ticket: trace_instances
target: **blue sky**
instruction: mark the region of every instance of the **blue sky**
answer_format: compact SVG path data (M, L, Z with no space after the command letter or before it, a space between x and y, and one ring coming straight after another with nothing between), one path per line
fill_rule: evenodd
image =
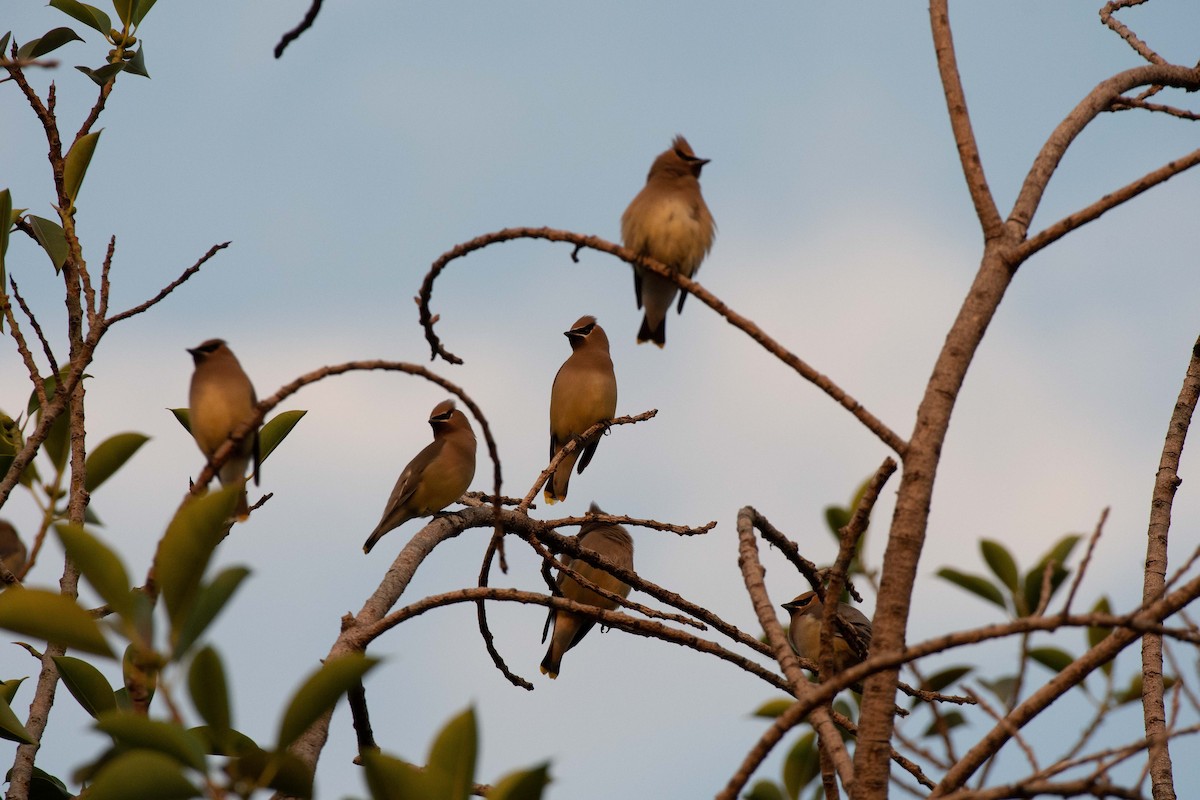
M159 3L141 28L151 80L119 79L78 205L87 258L96 267L115 233L113 309L141 303L220 240L234 243L161 306L112 330L89 373L91 442L132 429L154 438L92 501L134 574L143 574L158 537L202 458L165 408L186 404L190 347L213 335L228 339L263 397L303 371L359 357L428 362L412 299L429 264L458 242L511 225L554 226L616 240L620 214L673 134L683 133L708 164L701 184L720 231L698 280L907 435L933 361L978 263L982 244L950 135L923 4L623 3L573 7L525 4L327 4L315 27L276 61L270 49L304 12L304 4ZM669 321L665 351L633 343L639 320L627 267L610 257L537 241L491 247L453 265L434 289L441 336L467 363L431 367L466 388L494 422L509 494L524 494L545 462L549 384L569 350L561 332L583 313L596 314L612 342L623 414L659 408L656 420L612 432L558 514L582 512L593 499L611 511L719 527L701 540L634 529L639 572L757 631L736 564L735 512L751 503L822 562L834 554L821 519L888 455L849 415L694 300ZM1110 593L1118 610L1138 598L1149 496L1163 437L1196 333L1199 176L1187 173L1070 236L1023 266L972 366L946 443L909 639L999 620L995 610L934 578L941 565L979 571L978 538L1004 540L1028 565L1064 533L1090 531L1105 505L1113 510L1081 597ZM635 797L692 797L715 793L765 726L747 715L774 691L724 665L622 632L594 633L566 657L558 682L537 676L543 613L530 607L492 607L498 648L537 691L513 689L490 664L467 606L426 614L383 638L373 651L388 658L367 682L376 734L385 749L419 761L435 729L466 703L476 703L484 736L480 779L553 758L551 797L610 797L614 780ZM401 467L428 439L427 414L445 393L412 377L351 375L307 389L289 404L310 414L262 472L273 500L221 546L220 563L250 565L255 573L212 635L233 674L238 726L269 741L289 692L330 648L342 614L359 608L417 523L392 532L368 558L360 552ZM989 181L1004 214L1045 136L1095 83L1139 61L1097 18L1099 4L1022 2L989 8L955 3L952 16L961 69ZM1130 112L1101 117L1067 154L1033 226L1039 228L1197 145L1195 124ZM50 216L45 141L10 83L0 89L0 179L19 206ZM1200 6L1162 1L1129 11L1124 19L1166 56L1192 64ZM487 533L478 531L441 546L419 572L405 600L473 584ZM64 129L75 130L95 93L72 64L98 64L109 47L82 29L87 42L60 49L61 70L32 75L38 88L56 80ZM45 768L65 774L102 745L66 697L56 706L42 757ZM61 329L60 289L42 257L15 235L8 267L50 331ZM362 794L348 715L339 708L317 777L322 797ZM1199 514L1185 451L1172 554L1175 564L1192 550ZM0 25L24 41L69 21L55 10L21 0ZM12 413L28 396L21 365L10 347L0 357L0 407ZM986 663L989 676L1011 669L1011 648L993 645L931 661ZM777 554L767 552L768 588L780 603L804 588ZM510 546L511 572L494 584L540 588L535 559ZM867 558L879 566L895 484L876 509ZM1073 696L1029 734L1048 738L1086 707ZM18 647L0 647L0 674L31 674L35 666ZM1115 743L1136 737L1140 717L1128 709L1105 727ZM34 525L33 505L17 495L2 512L24 530ZM29 580L52 586L61 564L48 554ZM1083 635L1065 631L1047 642L1079 651ZM1185 780L1200 783L1186 758L1175 761ZM1126 652L1117 673L1127 675L1137 659Z

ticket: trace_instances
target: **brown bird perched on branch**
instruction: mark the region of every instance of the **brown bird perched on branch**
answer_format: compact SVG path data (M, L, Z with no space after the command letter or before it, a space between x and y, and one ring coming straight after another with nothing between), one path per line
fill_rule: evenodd
M543 643L552 625L553 631L547 652L540 666L540 671L555 680L559 675L562 656L580 641L596 622L562 610L551 609L543 631ZM633 571L633 541L626 529L616 524L594 521L582 524L576 540L580 547L596 552L623 568ZM568 559L564 556L564 562L582 577L599 587L625 598L631 590L629 585L599 568L591 565L581 559ZM560 572L557 582L558 589L567 599L609 610L616 609L618 603L586 588L572 578ZM594 513L605 513L593 502L589 510Z
M621 219L621 229L624 246L638 254L659 261L672 270L689 278L693 277L712 246L717 227L701 193L699 179L702 168L711 160L698 158L684 137L677 134L670 148L658 156L650 168L645 186L627 207ZM637 339L638 343L652 341L661 348L665 345L665 316L680 287L665 278L635 265L634 280L638 309L646 308ZM680 313L687 293L680 294L678 309Z
M593 316L583 316L565 333L573 351L560 368L553 382L550 405L550 459L572 439L579 436L596 423L614 417L617 399L617 385L606 334ZM578 460L578 472L582 473L592 458L599 442L598 434L589 441L580 443L576 450L562 460L547 483L544 492L546 503L551 504L566 498L572 469Z
M0 519L0 559L6 569L16 577L20 575L25 566L27 557L27 549L14 527L8 522Z
M189 391L189 426L197 445L209 461L233 431L253 414L257 401L253 385L237 359L224 340L211 339L188 351L194 359L194 370ZM254 481L258 485L260 456L258 430L256 429L243 439L218 472L219 482L225 486L241 485L242 489L235 511L236 518L243 520L248 517L249 511L245 488L247 468L253 460Z
M788 636L789 643L796 654L819 664L820 654L820 631L824 606L814 592L808 591L781 606L791 614ZM872 625L870 620L854 606L839 602L837 608L838 617L860 635L863 644L868 645L872 635ZM834 641L834 657L835 669L840 672L863 661L863 657L857 653L836 624L833 629Z
M433 430L434 440L417 454L403 469L388 500L380 521L362 547L368 554L383 535L412 519L436 514L461 497L466 491L474 475L476 463L476 440L467 416L456 409L453 400L446 400L434 407L428 421Z

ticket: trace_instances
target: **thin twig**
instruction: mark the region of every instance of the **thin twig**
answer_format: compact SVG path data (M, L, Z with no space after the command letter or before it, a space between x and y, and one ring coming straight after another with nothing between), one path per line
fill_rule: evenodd
M158 303L166 297L176 288L187 280L194 274L210 259L218 252L228 247L232 243L227 241L213 246L197 262L187 269L175 280L164 288L154 297L137 306L105 319L104 324L106 328L122 320L144 312Z
M301 21L296 27L286 32L274 48L274 55L276 59L280 58L290 43L297 39L313 25L322 5L323 0L312 0L310 7Z

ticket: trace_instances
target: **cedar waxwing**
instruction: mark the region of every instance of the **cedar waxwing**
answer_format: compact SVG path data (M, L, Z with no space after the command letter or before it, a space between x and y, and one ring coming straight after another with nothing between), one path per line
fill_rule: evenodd
M417 454L404 468L391 493L380 521L363 546L364 553L369 553L383 535L412 519L436 514L461 497L466 491L474 476L476 461L476 438L466 415L455 409L454 400L446 400L434 407L428 421L433 430L434 440Z
M566 333L573 351L560 368L553 382L550 405L550 458L554 457L561 448L599 421L615 417L617 397L617 385L606 334L593 316L583 316ZM562 461L546 484L544 495L546 502L551 505L566 498L572 468L578 459L578 472L582 473L594 455L599 440L598 436L579 447Z
M558 677L562 656L580 641L595 624L595 620L582 618L567 611L551 609L544 628L542 642L552 624L553 630L549 647L539 669L553 680ZM618 524L593 521L582 524L576 540L581 547L594 551L626 569L633 571L633 541L626 529ZM631 586L580 559L571 559L565 563L573 570L594 584L622 597L627 597ZM583 586L564 573L560 573L557 582L560 591L567 599L609 610L617 608L618 604ZM589 509L595 513L605 513L593 502Z
M622 214L621 229L624 246L640 255L649 256L688 278L692 278L712 246L716 230L715 222L701 194L699 179L702 168L710 160L697 158L685 138L677 134L670 148L658 156L650 168L645 185ZM652 341L661 348L665 345L665 317L679 286L655 274L634 266L635 290L638 308L645 307L645 314L637 339L638 343ZM686 291L680 295L678 307L680 313L687 295Z
M209 460L236 428L253 414L257 400L253 385L224 339L211 339L187 351L192 355L195 366L190 386L189 400L190 430L200 449ZM218 477L222 485L239 485L243 488L234 513L242 521L249 515L245 486L247 468L253 459L253 472L256 485L259 479L259 438L257 429L244 439L219 470Z
M25 545L18 535L14 527L6 521L0 519L0 558L5 568L15 576L19 576L26 564L27 552Z
M781 606L791 614L788 636L789 643L796 654L818 664L820 654L820 631L824 606L814 592L808 591ZM864 644L869 644L872 633L872 622L854 606L838 602L838 617L860 634ZM833 632L835 669L840 672L863 661L856 653L835 624Z

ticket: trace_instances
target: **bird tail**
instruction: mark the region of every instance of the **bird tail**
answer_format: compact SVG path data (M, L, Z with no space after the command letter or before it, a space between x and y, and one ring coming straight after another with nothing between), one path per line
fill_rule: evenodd
M385 530L381 530L377 528L369 537L363 545L363 552L369 554L373 548L387 531Z
M244 521L248 518L250 514L247 493L243 485L243 488L239 495L234 512L235 518L239 521Z
M665 347L665 316L656 329L651 329L648 317L644 316L637 338L639 344L649 341L653 342L660 348Z
M558 678L560 667L560 658L555 658L553 641L539 667L541 673L548 676L552 680Z

